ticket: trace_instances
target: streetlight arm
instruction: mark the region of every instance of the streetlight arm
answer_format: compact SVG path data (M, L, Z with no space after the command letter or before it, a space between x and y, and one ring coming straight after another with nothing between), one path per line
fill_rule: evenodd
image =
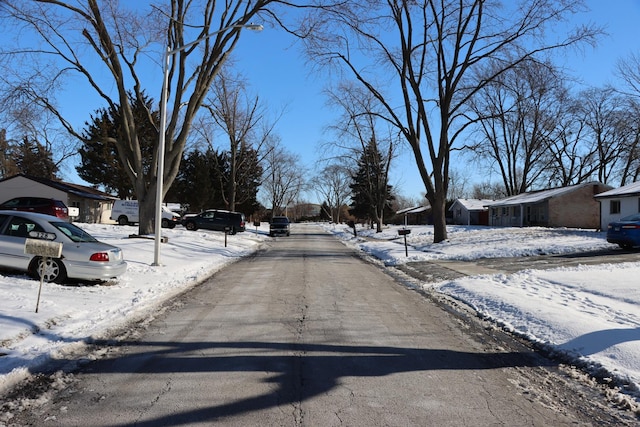
M260 24L235 24L213 32L199 38L191 42L185 44L175 49L169 50L168 48L167 53L169 56L179 52L195 45L206 39L223 32L233 28L249 29L255 31L262 31L264 27Z

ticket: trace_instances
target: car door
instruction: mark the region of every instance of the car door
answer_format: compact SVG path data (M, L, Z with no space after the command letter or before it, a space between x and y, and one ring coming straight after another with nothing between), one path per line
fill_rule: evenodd
M215 224L213 230L220 231L224 231L227 226L228 220L228 214L225 212L216 211L215 214Z
M215 229L215 212L211 211L206 211L201 214L198 222L198 226L199 228L210 229Z
M14 216L10 217L2 215L0 218L1 227L0 225L0 265L4 267L16 268L22 270L27 269L32 256L24 252L26 237L27 239L29 231L44 231L39 225L25 218L18 216Z

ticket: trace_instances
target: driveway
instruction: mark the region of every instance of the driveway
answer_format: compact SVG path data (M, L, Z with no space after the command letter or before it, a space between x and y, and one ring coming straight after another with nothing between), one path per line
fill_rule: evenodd
M528 269L536 269L543 270L564 267L571 267L582 265L614 264L628 262L640 262L640 250L630 251L619 249L603 250L569 254L532 256L528 257L487 258L471 261L447 260L439 260L415 262L410 262L396 267L410 276L423 282L430 283L449 280L454 280L461 277L485 274L513 273Z

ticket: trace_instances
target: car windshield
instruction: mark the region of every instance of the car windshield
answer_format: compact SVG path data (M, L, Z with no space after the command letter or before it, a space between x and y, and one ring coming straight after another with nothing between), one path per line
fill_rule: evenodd
M631 215L621 218L620 222L621 221L627 221L631 222L636 221L640 221L640 213L636 213L636 214Z
M274 217L272 221L272 223L283 224L285 224L289 222L287 217Z
M71 223L63 222L51 222L51 224L63 233L73 241L76 242L96 242L97 240L87 232Z

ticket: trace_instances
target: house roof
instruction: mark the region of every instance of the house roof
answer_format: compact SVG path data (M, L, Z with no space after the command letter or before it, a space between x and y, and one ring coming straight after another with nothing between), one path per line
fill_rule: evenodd
M98 190L91 187L75 184L56 181L49 179L22 174L18 174L1 180L0 182L8 181L17 177L22 177L56 189L83 198L106 201L109 200L115 200L118 198Z
M640 195L640 182L635 182L630 184L614 189L601 193L595 196L596 198L600 198L632 196Z
M532 204L539 203L546 200L564 195L570 193L586 186L595 185L611 187L598 182L587 182L576 185L545 190L535 191L520 194L486 204L487 207L504 206L514 206L526 204Z
M485 199L456 199L449 209L451 211L457 203L459 204L469 211L482 211L487 209L487 204L491 203L495 200Z
M405 214L418 213L426 211L430 209L430 206L416 206L418 207L413 207L407 208L397 211L396 210L396 214Z

